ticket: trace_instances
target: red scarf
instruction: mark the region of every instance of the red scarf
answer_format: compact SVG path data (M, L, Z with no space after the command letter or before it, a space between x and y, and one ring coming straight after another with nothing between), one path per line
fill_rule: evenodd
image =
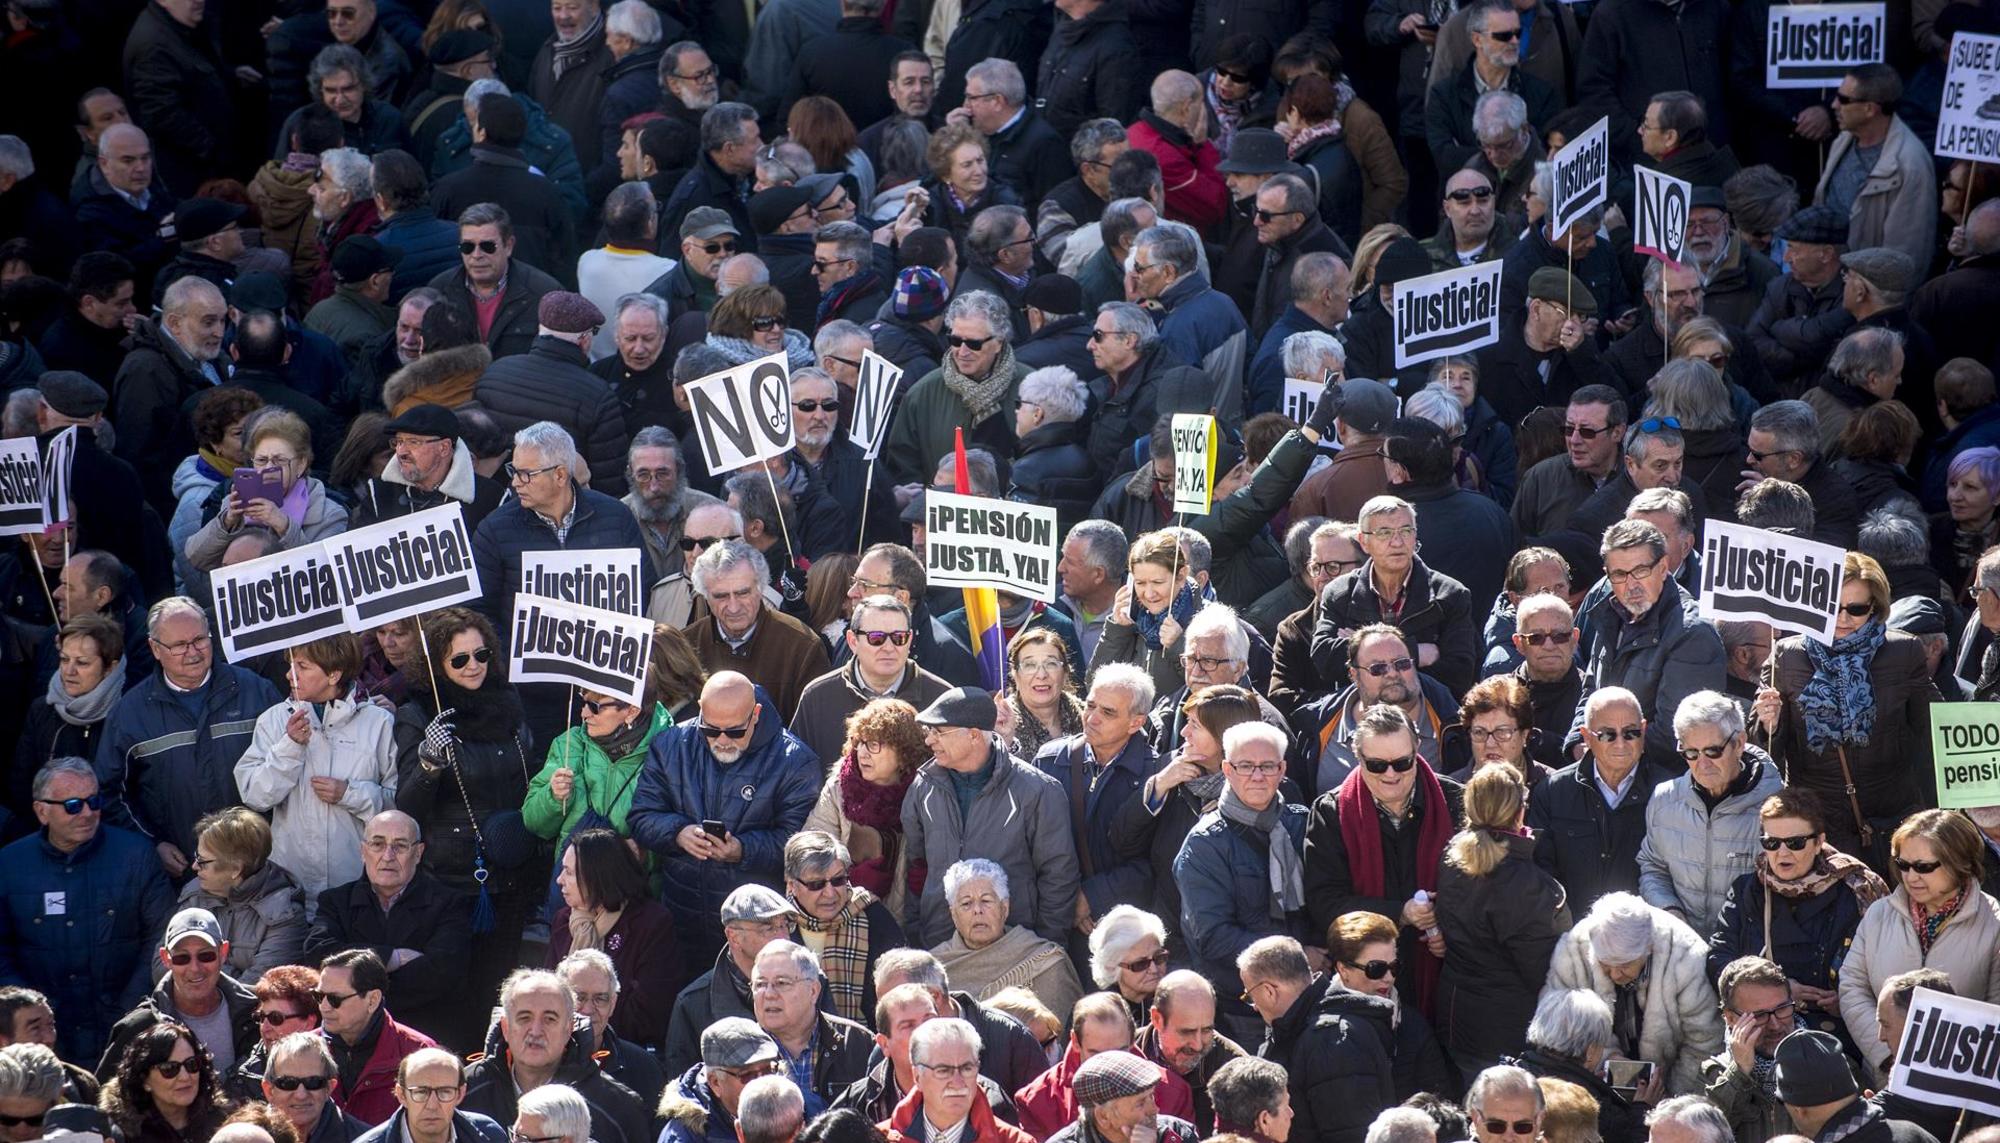
M1386 893L1386 875L1376 803L1365 784L1359 761L1336 792L1336 807L1354 894L1379 898ZM1426 761L1418 758L1413 796L1420 798L1425 810L1418 825L1416 886L1435 896L1442 853L1455 829L1441 785ZM1421 947L1417 955L1417 1002L1426 1017L1431 1016L1442 960Z
M850 871L852 878L879 898L886 898L891 890L891 881L902 841L901 806L914 775L913 767L905 765L896 786L880 786L863 778L853 751L849 750L842 757L836 774L840 804L845 815L853 823L875 829L881 837L882 852L878 857L852 864Z

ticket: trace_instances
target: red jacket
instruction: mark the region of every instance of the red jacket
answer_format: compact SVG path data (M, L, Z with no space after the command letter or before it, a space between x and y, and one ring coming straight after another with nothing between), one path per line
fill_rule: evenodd
M968 1133L963 1138L963 1143L1036 1143L1035 1139L1023 1130L996 1119L983 1091L975 1085L973 1104L968 1117ZM920 1087L913 1087L896 1106L889 1119L876 1126L886 1134L889 1143L914 1143L921 1135L912 1136L909 1129L921 1113L922 1093Z
M336 1087L334 1102L346 1113L372 1127L387 1121L400 1108L393 1089L399 1065L404 1058L420 1049L437 1047L436 1042L420 1031L397 1023L384 1009L383 1025L374 1048L351 1089Z
M1215 233L1225 219L1230 197L1223 174L1217 169L1221 157L1216 147L1206 139L1194 145L1185 131L1146 110L1128 132L1129 145L1153 153L1161 166L1168 218L1187 224L1206 237Z
M1024 1086L1013 1098L1022 1129L1040 1143L1077 1120L1078 1110L1073 1088L1074 1078L1082 1063L1079 1047L1073 1038L1061 1062ZM1170 1069L1161 1067L1162 1082L1156 1093L1158 1110L1163 1114L1190 1121L1195 1117L1192 1093L1186 1081Z

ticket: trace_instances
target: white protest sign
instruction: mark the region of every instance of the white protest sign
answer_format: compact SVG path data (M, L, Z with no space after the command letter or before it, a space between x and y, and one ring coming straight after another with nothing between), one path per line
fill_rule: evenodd
M1635 166L1634 248L1636 252L1654 255L1670 263L1682 263L1691 206L1692 187L1690 183L1642 166Z
M1217 446L1215 417L1207 414L1174 414L1171 428L1175 457L1175 472L1172 511L1202 516L1212 508Z
M993 588L1052 604L1056 594L1055 566L1061 537L1055 508L930 490L924 493L926 525L925 554L929 581L933 586Z
M77 445L77 427L71 426L55 436L51 441L42 459L43 489L47 504L45 524L74 520L71 481L74 458Z
M1549 232L1554 235L1563 235L1581 214L1604 202L1608 194L1609 155L1608 118L1603 118L1567 143L1554 157L1552 176L1553 199L1551 210Z
M1502 262L1490 261L1395 283L1392 295L1392 320L1396 367L1400 369L1443 356L1463 356L1499 340Z
M631 615L642 615L646 601L643 589L641 550L636 548L523 551L520 592Z
M1881 3L1830 3L1826 4L1772 5L1768 13L1765 87L1772 89L1788 89L1838 87L1847 72L1860 65L1883 61L1885 5Z
M34 436L0 439L0 536L42 532L48 524L48 505L44 495L43 472L39 446Z
M1838 610L1844 552L1841 548L1736 524L1711 520L1706 523L1698 611L1704 619L1764 621L1781 630L1806 634L1831 644Z
M514 682L559 682L610 695L637 706L643 703L655 624L649 619L524 593L515 595L510 626L510 672Z
M323 544L317 543L215 570L210 575L214 608L226 659L233 663L350 629L334 566Z
M855 408L849 431L849 440L863 451L865 459L876 460L885 437L898 386L904 371L870 350L863 350L854 396Z
M1934 149L1936 156L1979 162L2000 162L2000 37L1961 32L1952 39Z
M1288 419L1299 425L1306 424L1325 386L1323 382L1286 377L1283 383L1283 397L1279 411Z
M443 506L339 534L323 542L337 574L349 629L357 631L481 596L481 591L469 536L457 501Z
M1919 987L1913 993L1887 1090L1925 1104L2000 1116L2000 1010L2000 1006Z
M720 475L787 452L795 445L787 355L782 351L688 383L685 390L708 472Z

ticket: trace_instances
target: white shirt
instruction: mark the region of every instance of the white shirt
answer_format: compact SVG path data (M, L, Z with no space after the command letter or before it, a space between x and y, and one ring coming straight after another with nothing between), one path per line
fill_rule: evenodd
M635 251L608 245L585 253L579 259L577 267L578 292L594 304L605 317L605 327L592 340L590 358L595 362L616 354L615 334L618 299L624 295L643 291L649 284L676 268L677 260L644 251Z

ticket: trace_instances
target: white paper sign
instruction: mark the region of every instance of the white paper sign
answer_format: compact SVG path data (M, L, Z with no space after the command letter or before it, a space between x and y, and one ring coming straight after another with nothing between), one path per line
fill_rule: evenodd
M522 553L522 579L519 592L631 615L643 614L646 601L643 588L641 551L636 548L528 551Z
M1283 383L1283 398L1279 411L1288 419L1299 425L1305 425L1325 387L1322 382L1286 377Z
M218 569L210 574L214 611L221 634L224 657L232 663L349 630L336 570L322 542Z
M71 426L55 436L51 441L42 459L44 478L44 494L48 502L45 524L74 520L71 480L75 452L77 447L77 426Z
M1553 160L1550 234L1563 235L1578 217L1607 199L1610 160L1608 132L1608 118L1604 118L1568 142Z
M0 536L43 532L49 522L40 449L35 437L0 438Z
M1212 509L1215 460L1217 448L1215 418L1207 414L1174 414L1171 427L1175 458L1175 471L1172 511L1203 516Z
M1772 89L1833 88L1854 67L1883 60L1885 5L1880 3L1834 3L1826 4L1776 5L1769 8L1765 87Z
M925 555L929 581L933 586L993 588L1052 604L1056 596L1055 570L1061 537L1055 508L930 490L925 493Z
M787 355L781 351L690 383L685 386L696 431L708 471L719 476L787 452L795 445Z
M1670 263L1682 263L1691 206L1692 187L1690 183L1642 166L1635 166L1634 248L1636 252L1654 255Z
M522 593L515 596L510 627L510 670L513 681L564 683L617 697L636 706L643 703L655 624L649 619Z
M338 576L344 610L350 630L358 631L481 596L481 591L471 545L459 503L454 503L347 532L323 541Z
M1952 39L1934 149L1936 156L1979 162L2000 162L2000 36L1960 32Z
M2000 1036L2000 1006L1919 987L1912 994L1907 1018L1887 1089L1918 1102L1946 1108L1967 1109L1989 1115L2000 1115L2000 1052L1993 1047Z
M874 460L878 456L887 431L898 387L903 370L879 356L872 349L863 351L854 397L856 405L849 431L849 440L863 451L865 459Z
M1392 325L1395 342L1395 365L1399 369L1444 356L1463 356L1499 340L1502 262L1492 261L1444 271L1396 283L1392 293Z
M1747 526L1711 520L1706 523L1698 613L1705 619L1769 622L1776 629L1810 635L1829 645L1833 641L1842 579L1843 549Z

